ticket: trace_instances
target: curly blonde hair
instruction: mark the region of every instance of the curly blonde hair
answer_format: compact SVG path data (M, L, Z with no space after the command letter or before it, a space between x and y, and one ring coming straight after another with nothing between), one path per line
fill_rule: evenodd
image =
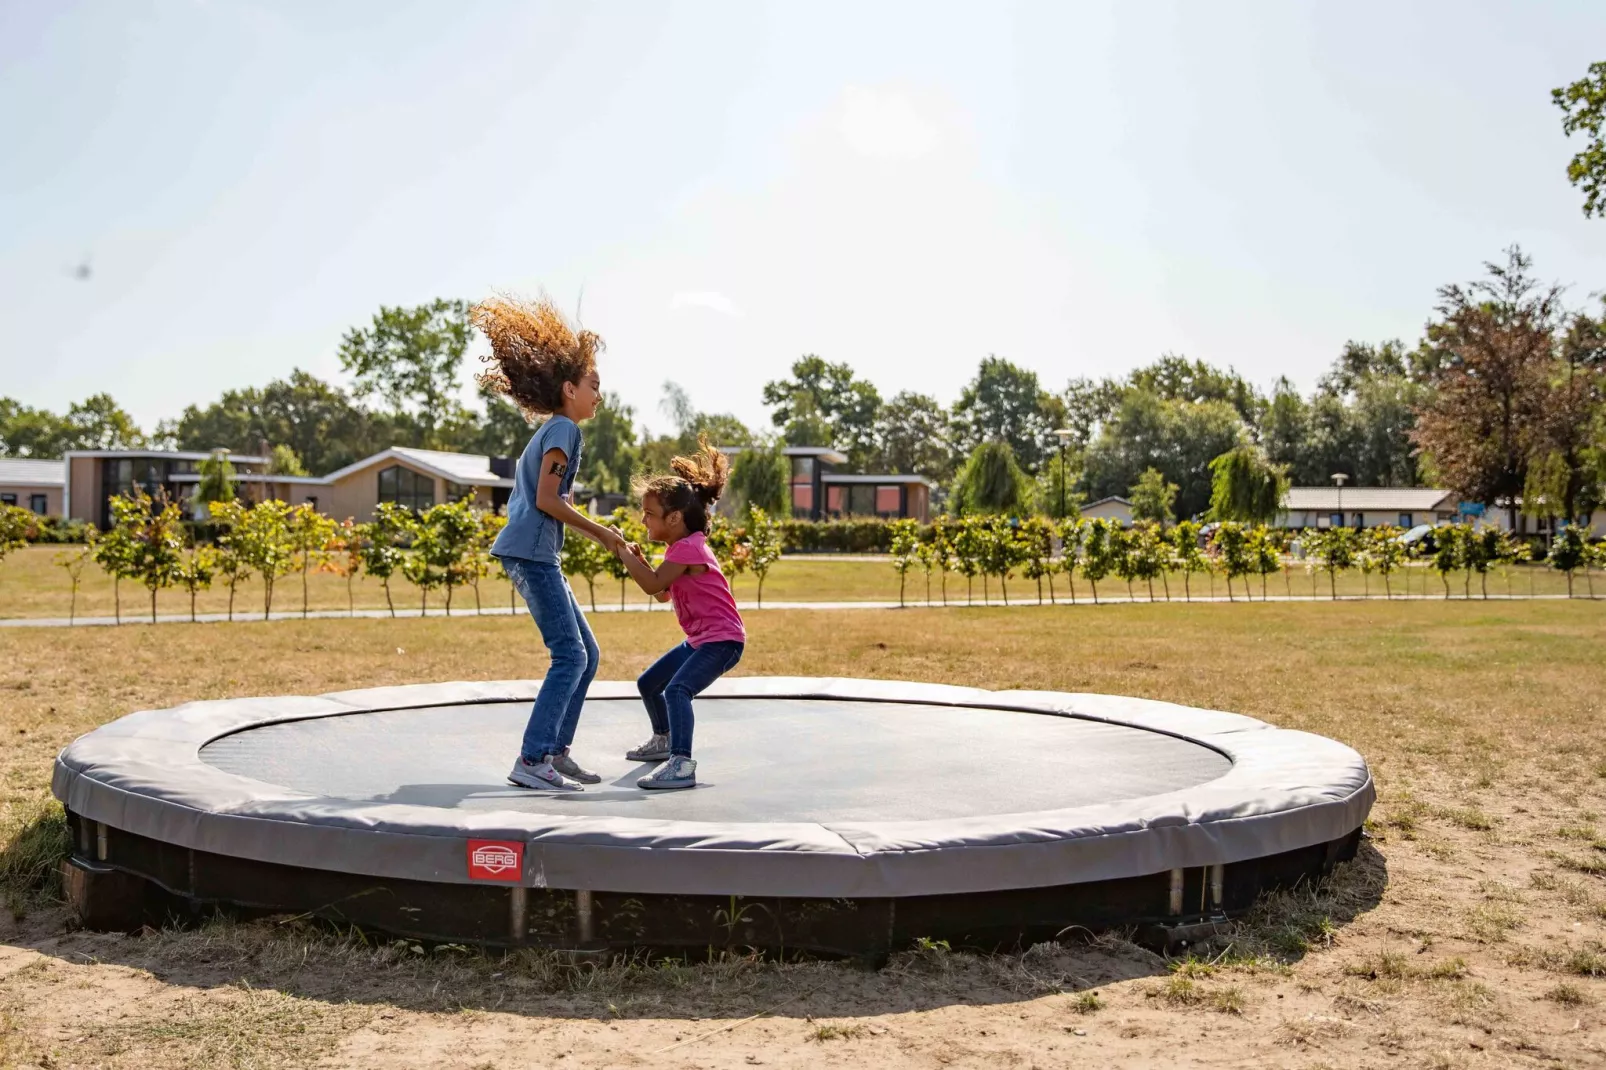
M706 532L709 514L723 493L729 475L729 459L700 436L698 451L690 457L678 456L671 461L672 475L663 475L637 480L634 488L643 500L649 494L656 498L665 513L680 511L689 532Z
M592 331L575 329L545 294L532 301L499 294L472 307L469 321L488 337L493 351L482 359L494 366L476 377L482 387L507 397L528 416L542 416L558 411L564 403L563 383L576 383L596 370L596 355L605 348L602 338Z

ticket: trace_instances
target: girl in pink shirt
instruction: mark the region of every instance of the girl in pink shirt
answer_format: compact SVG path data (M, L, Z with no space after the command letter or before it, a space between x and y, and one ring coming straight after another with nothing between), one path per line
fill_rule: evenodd
M637 683L652 724L653 736L625 756L632 761L665 762L655 772L638 780L638 787L649 790L694 788L696 763L691 757L694 720L691 699L737 664L745 650L746 630L727 581L706 541L709 514L723 491L728 475L728 459L703 441L695 457L676 457L671 464L673 475L656 477L641 485L642 519L651 540L669 544L663 563L654 570L637 545L615 551L643 591L661 601L671 601L686 638L642 674Z

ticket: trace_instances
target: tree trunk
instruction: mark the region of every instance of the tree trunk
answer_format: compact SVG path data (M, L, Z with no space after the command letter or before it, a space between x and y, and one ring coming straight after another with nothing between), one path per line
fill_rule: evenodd
M396 618L396 610L393 602L391 589L389 585L389 577L386 576L381 579L386 596L387 604L391 618Z
M264 580L264 620L270 619L273 584L271 578L265 575Z
M114 610L116 623L120 625L120 576L114 576Z
M946 571L945 569L940 572L941 597L943 606L946 607L948 603L946 592Z
M983 573L984 585L984 606L990 605L990 596L989 573Z
M1480 572L1480 582L1483 600L1488 600L1487 579L1487 572Z
M1151 604L1155 601L1153 584L1152 581L1152 577L1146 577L1148 589L1149 601Z
M932 604L930 579L931 577L929 570L925 574L926 603L929 608Z
M1055 590L1053 577L1054 573L1050 571L1047 576L1049 584L1050 602L1051 606L1057 604L1057 599Z
M1445 600L1449 600L1451 596L1450 586L1448 585L1447 573L1441 573L1441 582L1443 583L1445 591Z
M1330 583L1330 588L1331 600L1336 601L1336 570L1329 569Z
M1169 588L1169 572L1163 571L1161 575L1164 589L1165 599L1168 603L1172 600Z
M1262 600L1263 602L1267 601L1267 582L1266 573L1262 572L1261 574L1262 584Z
M1074 582L1074 571L1068 569L1066 572L1070 594L1071 602L1074 606L1077 602Z
M1383 577L1386 593L1386 600L1392 600L1392 595L1389 572L1384 572Z
M1043 587L1041 574L1036 578L1037 588L1037 605L1043 605Z
M1291 591L1291 572L1284 568L1283 572L1285 579L1285 595L1290 602L1292 598Z
M310 555L303 553L304 563L302 572L303 588L303 620L308 618L309 603L308 586L308 574L310 566Z
M1595 596L1593 588L1592 573L1587 564L1585 567L1586 582L1589 592L1588 596L1591 601L1595 600Z
M73 580L69 614L69 624L71 625L75 622L76 600L78 589L78 580Z
M422 618L427 616L427 586L420 585L419 589L421 598L421 611L420 616Z
M483 615L483 610L482 605L480 588L477 580L472 586L474 594L476 607L476 615Z
M1567 597L1570 601L1573 597L1573 574L1571 570L1567 570L1565 574L1567 582Z
M454 591L454 584L448 582L445 587L446 597L445 612L447 617L451 617L451 613Z
M1007 606L1009 605L1007 593L1007 587L1006 576L1001 573L1000 578L1002 596L1004 605Z
M1191 570L1184 571L1185 591L1185 600L1191 604Z
M1226 578L1227 591L1229 598L1229 602L1235 601L1232 585L1232 576L1229 574Z
M1369 599L1369 573L1363 571L1363 599Z
M237 578L231 580L229 586L228 619L231 623L233 620L234 605L236 592Z
M1099 602L1097 591L1096 581L1090 579L1089 582L1092 589L1093 597L1096 606Z
M151 623L156 623L157 619L157 589L154 585L149 588L150 594L150 615Z
M594 577L587 577L589 599L592 606L593 612L598 612L597 606L595 588Z
M621 578L621 592L620 603L621 611L625 610L626 602L626 581Z
M973 605L973 576L967 576L967 605Z
M347 576L348 604L348 616L355 617L354 598L354 586L355 572L350 572Z
M900 583L899 602L900 608L905 608L905 592L906 574L900 571Z
M196 591L193 586L190 590L190 601L191 619L192 623L196 623Z
M762 609L762 591L766 576L763 572L758 575L757 596L757 606Z

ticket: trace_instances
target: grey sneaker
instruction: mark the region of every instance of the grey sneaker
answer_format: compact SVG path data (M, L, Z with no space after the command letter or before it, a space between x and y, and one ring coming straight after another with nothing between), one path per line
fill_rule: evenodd
M568 778L554 768L549 756L539 762L530 762L521 756L507 777L508 781L517 786L538 790L561 791L582 791L583 787L575 781Z
M626 759L633 762L666 761L671 757L670 743L668 735L655 734L646 741L630 751L626 755Z
M560 754L551 756L550 761L553 768L562 775L573 780L586 784L596 784L601 782L602 777L598 774L582 767L571 757L569 748L565 748Z
M672 790L696 787L696 761L682 756L673 756L652 774L641 778L637 782L638 787L645 790Z

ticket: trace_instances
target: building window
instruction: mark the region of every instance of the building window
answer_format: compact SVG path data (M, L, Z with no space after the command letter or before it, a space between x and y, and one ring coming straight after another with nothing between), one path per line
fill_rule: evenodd
M875 510L878 515L885 517L897 517L902 513L899 486L880 486L876 487Z
M1334 513L1330 515L1329 520L1330 525L1334 527L1342 527L1344 519L1342 513Z
M30 496L30 507L31 511L38 515L44 516L48 510L48 499L46 494L34 494Z
M418 512L434 506L434 479L400 466L392 466L380 471L378 501L389 502Z
M1407 530L1413 527L1413 514L1406 512L1401 512L1398 518L1398 526Z
M792 510L794 518L805 519L811 517L814 501L813 488L807 484L792 486Z
M472 502L476 497L476 487L448 481L445 485L446 501L453 502L467 500Z
M315 496L306 496L304 499L304 504L309 505L314 510L318 510L319 499Z
M17 495L14 493L0 493L0 505L13 506L17 505Z
M875 487L870 484L850 484L845 488L847 496L847 504L845 512L852 516L873 516L876 511L875 506L876 502Z
M794 482L811 482L814 474L815 462L813 457L803 456L792 458L792 476Z

